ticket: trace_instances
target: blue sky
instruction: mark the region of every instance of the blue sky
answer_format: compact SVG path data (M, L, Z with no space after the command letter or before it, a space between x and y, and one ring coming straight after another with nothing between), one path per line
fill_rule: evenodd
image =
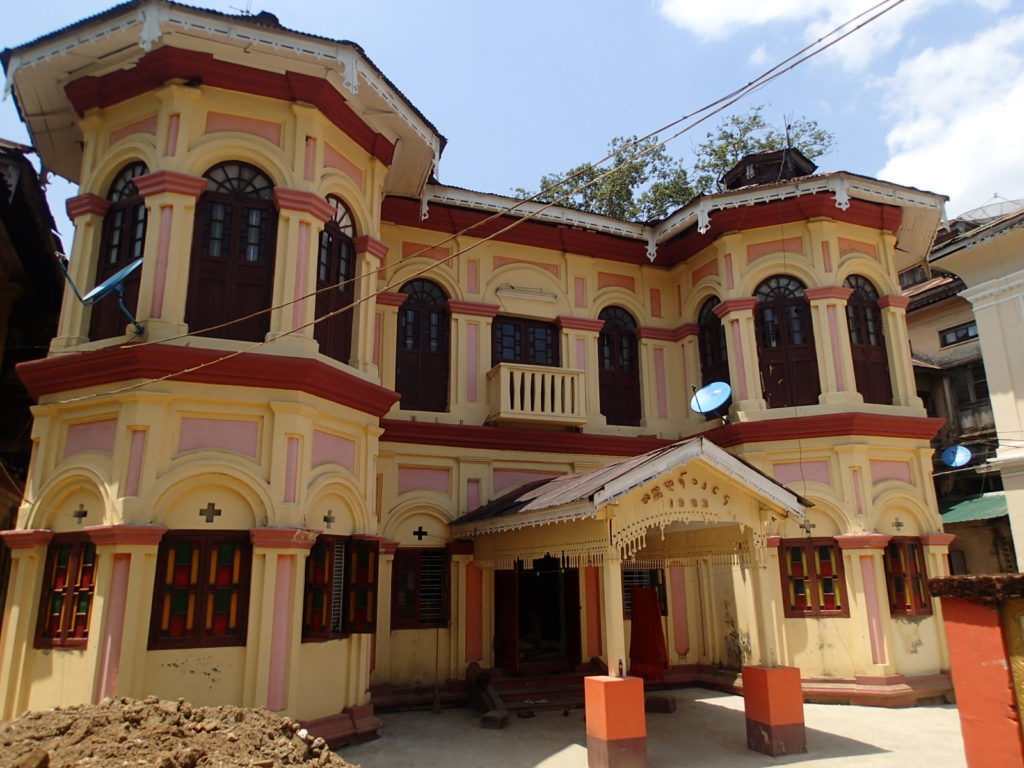
M504 5L468 0L387 0L316 3L251 0L251 12L272 11L286 27L358 42L367 54L448 139L439 173L442 183L505 194L515 187L535 187L540 175L602 157L609 137L645 133L740 86L839 22L874 4L873 0L526 0ZM986 203L994 193L1009 199L1024 197L1024 142L1019 138L1024 110L1024 0L907 0L896 10L731 109L738 112L763 102L768 119L781 124L787 115L809 117L836 134L836 149L818 160L821 170L846 170L950 195L950 216ZM0 47L13 47L111 6L110 2L51 0L44 6L21 2L7 9ZM0 136L20 141L29 140L10 99L0 104ZM704 127L671 142L669 152L690 161ZM231 13L246 9L246 0L207 0L202 6ZM51 205L58 215L73 187L57 182L50 191ZM65 237L69 225L57 220Z

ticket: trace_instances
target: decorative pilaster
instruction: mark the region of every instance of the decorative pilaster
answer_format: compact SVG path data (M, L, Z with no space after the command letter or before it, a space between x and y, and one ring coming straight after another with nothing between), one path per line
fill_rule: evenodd
M80 291L84 293L93 287L104 216L110 205L109 201L90 192L66 200L66 211L75 228L71 255L68 265L68 273ZM70 286L65 286L57 334L50 346L51 352L66 349L88 341L88 325L91 311L79 301Z
M488 413L488 394L485 390L486 375L490 367L491 356L492 320L500 309L499 305L468 301L448 300L452 323L451 348L458 351L452 356L453 401L450 405L451 410L463 410L469 423L483 423Z
M563 330L561 350L563 367L584 370L585 401L584 405L587 416L587 423L585 429L599 429L607 426L607 420L600 410L599 353L599 335L604 325L604 321L578 317L558 316L555 321L559 328Z
M137 314L140 322L144 327L144 340L149 341L176 336L188 330L184 320L196 202L207 186L207 179L171 171L164 170L137 177L133 182L146 201L147 213L147 228Z
M887 649L887 605L888 601L882 555L892 536L875 533L845 534L835 537L843 556L851 600L851 617L855 613L854 608L858 607L861 614L859 621L868 628L870 663L876 666L876 673L880 675L889 674L894 666Z
M301 641L303 578L306 558L320 532L301 528L258 528L249 530L253 548L253 575L252 594L259 596L250 602L255 615L249 618L250 632L248 641L247 670L244 697L247 706L260 706L275 711L284 711L292 707L300 694L297 676L291 671L297 669Z
M315 346L313 321L315 316L317 260L319 236L324 224L333 214L333 209L324 199L305 191L276 187L273 195L279 211L277 248L278 255L272 303L280 308L270 312L270 337L283 337L273 345L276 350L306 356L314 354Z
M376 350L381 340L376 324L377 310L376 303L371 298L377 289L379 269L389 250L389 246L380 240L364 235L355 238L356 262L354 296L352 353L350 364L363 372L373 376L381 376L380 365L376 356Z
M712 310L721 318L725 328L730 378L733 391L733 409L740 411L766 409L766 404L761 391L753 310L757 305L757 299L751 297L724 300Z
M374 327L374 361L378 367L381 385L394 391L396 382L395 346L397 342L399 308L409 296L407 294L384 292L376 294L377 314Z
M601 566L602 578L602 593L603 599L601 611L603 627L603 641L604 657L609 674L613 676L624 674L628 666L628 658L626 654L625 627L623 616L622 583L622 569L621 556L617 549L612 549L606 554Z
M686 408L684 417L687 425L683 433L690 433L698 431L706 422L706 417L689 409L689 402L693 392L701 388L703 381L700 358L699 339L699 326L695 323L688 323L675 328L674 337L679 341L682 355L682 406Z
M881 312L895 405L923 408L923 404L916 394L916 388L910 352L910 345L906 319L906 309L910 301L908 297L890 295L881 297L878 302Z
M47 547L54 534L47 530L0 530L0 537L11 551L11 564L7 601L3 609L4 621L0 644L0 720L8 720L20 715L27 709L30 680L28 676L29 657L32 652Z
M812 289L806 289L804 293L810 304L821 392L819 402L823 404L840 404L858 405L863 403L863 398L857 391L853 366L846 307L852 289L837 287L824 287Z
M641 377L643 395L642 402L642 424L649 428L656 428L671 418L678 418L682 415L678 410L685 406L687 399L676 396L676 387L672 386L671 396L669 382L680 382L683 378L682 357L678 345L678 337L675 330L647 327L639 327L636 332L640 345L639 365L644 373Z
M385 681L390 679L391 598L392 590L394 557L398 547L398 542L382 541L379 550L378 595L378 605L376 629L373 639L375 646L373 655L374 661L372 676L373 681Z

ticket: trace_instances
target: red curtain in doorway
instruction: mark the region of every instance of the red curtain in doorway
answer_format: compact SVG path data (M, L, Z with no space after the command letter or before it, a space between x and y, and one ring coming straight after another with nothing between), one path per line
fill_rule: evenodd
M630 650L630 674L649 680L663 680L665 670L669 667L667 649L661 618L661 613L657 590L652 588L633 587Z

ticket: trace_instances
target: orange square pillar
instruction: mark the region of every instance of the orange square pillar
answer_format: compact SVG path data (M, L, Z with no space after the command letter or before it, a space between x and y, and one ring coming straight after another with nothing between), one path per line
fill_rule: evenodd
M743 668L742 673L748 748L773 756L806 752L806 740L800 670L794 667L771 667L749 666Z
M648 768L643 679L636 677L589 676L585 678L585 706L587 733L588 765L592 768Z

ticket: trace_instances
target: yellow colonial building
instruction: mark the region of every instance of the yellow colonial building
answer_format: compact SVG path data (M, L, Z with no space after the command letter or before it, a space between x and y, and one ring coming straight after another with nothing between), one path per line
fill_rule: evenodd
M808 698L901 706L949 692L939 606L926 592L925 577L946 574L946 545L932 491L930 439L939 429L916 395L898 272L924 258L940 219L943 197L844 172L820 174L795 150L748 158L726 178L726 188L647 226L508 198L441 185L434 176L445 139L356 45L284 29L272 15L228 16L159 0L138 0L4 53L6 74L44 164L81 186L67 207L75 225L70 274L83 294L141 259L122 283L128 318L112 295L89 306L68 290L48 358L21 366L20 375L36 399L32 467L15 529L1 534L13 562L0 646L0 717L112 695L156 696L267 707L308 721L326 717L341 736L375 730L370 694L461 679L472 662L512 675L630 668L675 681L734 686L744 664L799 666ZM732 385L727 423L689 408L694 391L715 381ZM630 647L632 621L659 642ZM632 600L657 594L653 615Z

